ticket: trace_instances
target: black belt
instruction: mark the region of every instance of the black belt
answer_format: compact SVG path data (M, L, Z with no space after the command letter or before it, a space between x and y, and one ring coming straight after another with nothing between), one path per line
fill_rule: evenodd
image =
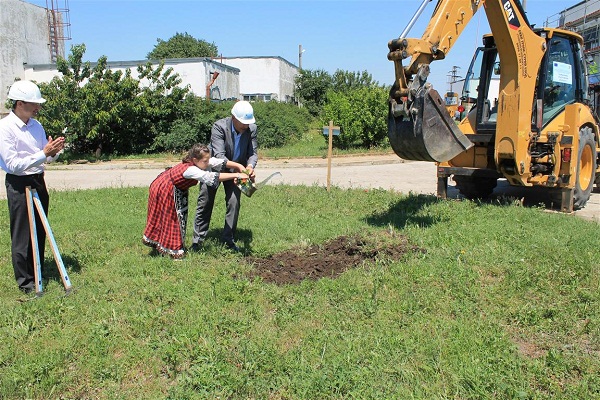
M44 172L37 174L20 175L10 174L8 173L5 175L14 179L19 179L19 178L23 179L34 178L42 177L44 176Z

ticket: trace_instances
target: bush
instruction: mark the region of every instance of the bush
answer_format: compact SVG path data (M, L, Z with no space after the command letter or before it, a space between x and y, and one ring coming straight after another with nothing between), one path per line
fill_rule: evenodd
M382 145L387 137L387 110L388 90L382 87L362 87L342 92L330 90L327 94L327 102L323 109L323 125L328 125L330 120L341 127L340 135L335 137L335 145L342 148L355 147L364 147L369 148Z
M182 104L180 118L176 120L168 133L158 135L152 150L157 151L167 151L178 152L187 150L193 144L198 142L208 144L210 141L211 129L216 120L230 116L234 102L230 101L215 103L207 103L202 99L190 94ZM301 109L294 105L274 101L270 102L257 102L253 103L254 112L258 127L258 140L260 148L268 148L281 147L293 140L300 138L302 134L308 131L311 118L309 113L305 109Z
M257 102L253 104L258 127L258 139L260 148L274 148L281 147L293 141L301 138L303 134L308 131L311 120L309 112L304 108L300 108L295 105L287 103L273 102Z
M205 99L189 94L181 104L179 117L174 122L168 132L158 134L154 143L151 148L151 151L159 151L178 152L187 151L193 144L198 143L208 144L210 140L211 129L215 121L229 115L233 102L216 103L212 102L206 102Z

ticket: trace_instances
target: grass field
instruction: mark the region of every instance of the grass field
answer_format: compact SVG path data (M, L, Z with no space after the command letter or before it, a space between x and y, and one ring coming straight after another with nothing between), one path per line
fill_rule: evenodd
M425 251L410 253L398 260L375 258L333 279L307 280L283 287L246 277L252 269L243 256L227 252L217 243L224 215L222 190L218 194L206 252L190 255L182 262L153 256L140 241L146 218L147 188L109 189L51 193L50 223L75 290L70 296L65 295L48 245L44 273L45 296L30 301L17 290L12 271L6 199L0 202L0 399L524 399L600 399L600 224L507 203L482 204L466 201L441 201L432 196L402 195L384 190L351 190L280 186L267 186L251 198L244 198L238 229L240 244L250 256L261 257L348 234L372 236L385 232L390 238L403 237ZM192 210L198 188L192 188L190 197ZM191 214L187 242L191 238Z

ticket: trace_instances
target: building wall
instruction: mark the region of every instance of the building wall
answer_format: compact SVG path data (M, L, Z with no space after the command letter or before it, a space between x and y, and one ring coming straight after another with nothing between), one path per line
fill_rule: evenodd
M206 97L206 86L210 81L214 72L220 73L210 89L210 99L216 100L239 99L239 69L222 64L208 58L191 58L189 59L171 59L165 60L165 68L172 68L174 73L178 73L182 81L180 86L189 86L191 91L197 96ZM54 64L45 64L41 65L25 65L24 79L40 82L50 82L53 77L61 75ZM139 64L146 64L149 60L138 60L136 61L126 61L108 62L106 67L114 71L121 71L130 70L132 77L138 79L137 68ZM152 61L153 65L158 65L159 61ZM141 85L148 84L147 81L142 80ZM93 67L97 63L90 63Z
M299 72L297 67L281 57L224 57L217 59L223 63L240 69L240 94L242 98L250 96L258 96L263 99L265 98L260 96L271 95L270 100L284 101L291 102L294 98L294 78Z
M210 89L210 98L214 100L243 99L250 96L252 100L261 99L290 102L294 101L294 79L298 72L298 68L280 57L237 57L233 58L219 58L215 60L208 58L171 59L165 60L165 66L173 68L174 72L179 74L182 80L181 86L189 85L192 93L200 97L206 97L206 86L211 80L214 72L219 72L218 76ZM53 77L60 75L54 64L25 65L24 79L40 82L50 82ZM149 60L138 60L136 61L126 61L108 62L107 67L114 71L130 69L133 77L137 77L137 65L144 64ZM158 65L158 60L152 62ZM92 67L97 63L91 63Z
M45 8L30 4L20 0L0 0L0 115L8 111L4 106L7 100L8 89L16 79L24 79L24 65L51 63L51 57L49 42L49 32L47 15Z

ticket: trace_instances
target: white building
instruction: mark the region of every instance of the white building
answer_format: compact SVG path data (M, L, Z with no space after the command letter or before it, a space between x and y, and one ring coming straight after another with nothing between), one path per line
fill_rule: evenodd
M250 101L255 100L261 100L268 101L275 100L283 102L295 102L295 97L294 78L299 72L299 68L281 57L222 57L217 59L223 63L240 69L240 94L242 99Z
M200 97L208 97L212 100L227 100L234 99L290 102L294 102L294 79L298 72L298 68L281 57L224 57L215 59L207 58L170 59L164 60L165 66L173 69L182 79L181 86L189 86L192 93ZM30 65L22 65L23 72L21 78L38 82L49 82L54 77L60 75L55 64L46 64ZM113 71L130 69L133 77L137 77L137 66L151 61L153 65L159 65L159 60L137 60L128 61L107 62L107 67ZM89 63L93 66L97 63Z
M51 10L28 3L22 0L0 0L0 116L8 112L5 106L9 87L16 79L25 79L40 82L50 82L54 76L60 76L55 63L57 56L65 58L64 39L71 39L63 32L68 26L68 10L55 8ZM182 79L182 86L189 85L191 92L200 97L208 97L213 100L225 100L232 99L294 101L294 78L299 72L299 68L279 56L271 57L235 57L172 59L164 60L166 67L171 67ZM149 60L126 61L108 62L107 67L114 71L130 69L133 77L137 77L137 65L146 64ZM152 60L153 65L157 65L158 61Z
M170 59L164 60L165 68L172 68L174 73L178 74L182 81L180 87L189 86L192 93L200 97L208 97L213 100L238 99L240 94L239 83L239 69L219 63L209 58L190 58L186 59ZM50 82L53 77L61 75L57 70L55 64L42 64L38 65L24 65L23 79L39 82ZM131 70L131 76L137 79L137 65L144 65L149 61L156 67L160 62L155 60L138 60L136 61L127 61L107 62L107 68L113 71L119 71ZM89 63L93 67L97 63Z

